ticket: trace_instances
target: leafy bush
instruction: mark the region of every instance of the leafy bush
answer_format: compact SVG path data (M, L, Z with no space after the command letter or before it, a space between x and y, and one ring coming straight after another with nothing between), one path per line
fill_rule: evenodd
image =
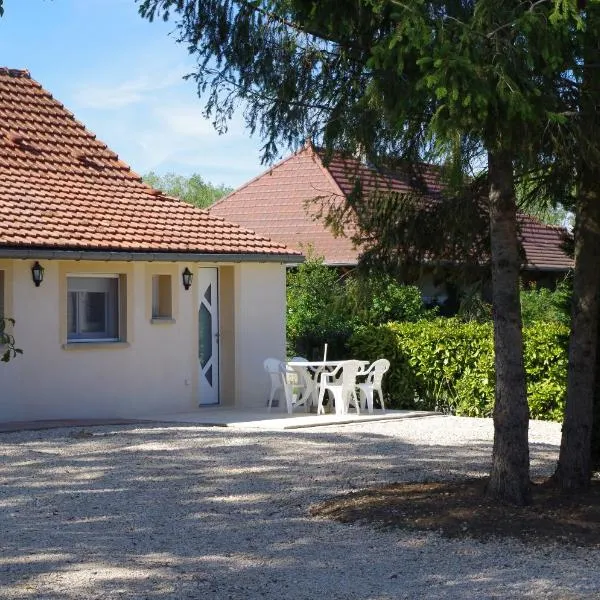
M437 319L415 323L392 323L375 327L363 327L356 331L350 341L353 354L370 361L383 357L390 359L391 369L384 381L384 392L394 408L417 408L427 410L438 410L458 415L486 417L491 416L494 403L493 327L491 323L462 322L458 319ZM560 420L564 409L567 359L566 344L567 328L560 324L537 323L525 329L524 334L526 368L531 418Z
M484 300L482 294L482 286L481 281L477 283L465 286L460 296L460 302L457 315L464 321L491 322L493 313L492 305Z
M352 276L341 278L333 268L325 266L322 258L315 258L310 251L307 260L294 271L288 272L287 287L287 331L288 355L300 355L310 357L322 356L324 344L328 344L328 356L332 358L344 358L350 355L348 340L353 330L366 324L376 325L392 321L416 321L436 314L436 310L429 310L425 307L418 287L400 285L390 277L382 276L361 280Z
M372 276L367 279L351 278L346 281L345 290L345 307L352 316L353 322L357 325L377 325L392 321L413 322L427 318L431 318L437 314L437 308L428 310L423 301L419 287L400 284L390 276Z
M527 325L540 321L561 323L568 325L570 321L570 300L572 291L570 282L566 280L559 282L555 290L537 287L533 284L526 288L521 290L521 307L523 323Z
M538 322L524 328L524 339L525 351L524 355L525 367L528 380L528 400L532 418L562 421L566 396L566 390L568 359L568 344L569 330L567 326L559 323L552 323Z
M329 354L333 358L343 357L347 341L351 332L351 326L349 318L342 308L344 288L335 270L324 265L322 259L310 257L294 271L287 273L287 342L289 355L300 355L311 358L323 350L324 343L328 342Z
M523 286L520 293L522 317L524 325L529 325L539 321L562 323L569 326L570 320L570 304L572 292L572 285L569 277L559 282L554 290L538 287L534 282ZM480 283L465 288L462 292L458 316L465 321L475 320L481 322L492 320L492 305L482 299Z

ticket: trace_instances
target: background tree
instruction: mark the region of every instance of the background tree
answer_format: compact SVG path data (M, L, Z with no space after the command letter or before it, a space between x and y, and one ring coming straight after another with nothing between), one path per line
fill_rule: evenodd
M521 308L524 325L531 325L536 322L555 323L560 323L569 327L570 323L572 288L571 276L568 276L559 282L554 290L542 287L538 287L534 284L524 287L521 292Z
M391 322L414 322L433 318L439 314L438 307L428 308L425 304L420 290L417 286L401 284L388 274L381 275L373 274L365 277L359 272L345 276L344 284L343 307L351 317L354 328L367 325L374 326Z
M328 357L333 358L342 358L345 353L345 345L351 333L351 319L344 307L345 288L337 271L323 264L323 259L314 257L309 249L306 261L287 273L287 308L286 331L289 356L322 357L324 343L328 343Z
M169 195L177 197L200 208L206 208L229 193L234 190L222 184L217 186L209 182L205 182L199 174L194 174L188 177L170 172L161 176L152 171L142 176L145 183Z
M574 222L574 214L561 206L551 207L541 205L543 206L536 207L528 206L524 212L536 218L547 225L564 227L570 230L573 226Z
M449 164L450 181L456 183L477 162L487 164L495 332L496 376L495 440L489 493L504 500L524 504L529 498L527 419L518 280L520 261L517 238L514 169L530 167L539 154L536 145L548 125L563 111L555 83L564 66L563 19L552 18L553 2L522 3L518 1L428 2L418 0L405 5L384 0L355 0L342 5L332 0L266 0L249 3L239 0L208 0L200 4L189 0L141 0L140 13L148 18L177 16L180 38L198 58L198 70L194 75L201 93L208 92L206 112L217 124L231 115L240 100L246 103L245 117L251 132L258 130L265 140L263 155L266 162L276 156L280 145L295 146L308 134L326 149L326 160L337 151L361 152L370 162L381 164L381 156L410 160L437 158ZM357 182L357 204L365 199Z

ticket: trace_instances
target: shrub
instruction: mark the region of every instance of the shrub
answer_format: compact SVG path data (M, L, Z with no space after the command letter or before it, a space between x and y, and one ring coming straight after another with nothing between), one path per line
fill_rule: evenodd
M494 399L493 330L492 323L462 322L457 319L437 319L431 322L405 323L392 323L376 327L363 327L356 331L350 341L353 354L370 361L383 357L390 359L391 369L384 381L384 392L393 408L417 408L427 410L438 410L458 415L486 417L492 414ZM537 323L524 330L525 356L529 405L532 418L560 420L564 409L567 358L566 345L567 328L559 324Z
M341 357L344 352L347 340L351 332L350 320L341 307L344 293L344 289L335 270L324 265L323 260L310 257L294 271L289 272L287 276L287 342L289 355L302 355L311 358L318 352L322 351L325 341L329 345L331 357Z
M568 359L568 343L569 331L568 327L559 323L550 323L538 322L524 328L524 342L525 348L524 359L528 382L528 401L532 418L562 421L566 396L566 390Z
M540 287L533 283L523 285L520 294L522 317L524 325L529 325L539 321L562 323L569 326L570 320L570 306L572 291L572 281L567 277L559 282L554 290ZM492 305L482 299L480 283L465 287L462 292L458 315L464 321L476 320L482 322L492 320Z
M392 321L416 321L436 314L436 309L428 310L424 304L419 289L414 286L401 285L389 276L374 276L367 279L360 279L351 275L341 279L335 270L323 264L323 259L314 257L310 252L307 260L294 271L288 272L287 285L287 355L301 355L309 357L321 356L324 344L328 344L330 358L344 358L350 355L348 340L353 330L366 324L376 325Z
M352 277L345 282L345 308L351 316L355 326L384 324L391 321L414 322L435 316L439 309L429 309L425 306L419 288L415 286L400 284L390 276L381 275L364 278Z
M521 308L523 322L526 326L539 321L563 323L567 326L570 322L570 301L572 290L569 280L563 280L557 285L555 290L537 287L533 284L526 288L521 290Z
M482 292L482 282L477 283L465 286L460 295L460 301L457 316L466 321L491 322L493 313L491 304L483 299Z

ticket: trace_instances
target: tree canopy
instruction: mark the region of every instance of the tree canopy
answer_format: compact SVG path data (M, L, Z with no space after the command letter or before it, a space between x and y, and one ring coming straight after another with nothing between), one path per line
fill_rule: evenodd
M558 15L575 10L572 2L538 2L533 5L518 1L417 1L404 5L386 0L353 0L342 5L331 0L263 0L255 2L240 0L210 0L200 3L182 0L137 0L144 18L176 19L180 40L198 60L198 67L193 76L206 99L206 112L221 127L240 103L245 107L245 119L251 131L257 131L265 141L263 160L273 160L283 147L296 147L309 135L328 149L361 149L372 162L387 156L427 157L427 152L455 146L467 153L462 162L465 167L474 152L481 152L481 140L496 140L499 126L503 131L502 144L530 145L527 133L535 114L543 113L548 120L559 119L562 110L553 94L557 73L564 66L565 40L558 32Z
M239 103L244 104L247 126L264 138L263 160L273 160L281 146L295 146L308 135L325 148L326 158L337 151L358 153L382 168L390 157L413 165L432 160L447 166L445 176L450 185L459 191L477 170L488 172L483 185L487 189L494 305L496 376L495 440L489 491L495 497L522 504L529 501L527 410L519 296L519 254L516 229L516 175L540 168L543 158L553 155L554 132L564 124L570 107L566 71L573 66L572 33L579 18L574 0L544 0L534 3L517 0L416 0L405 4L383 0L354 0L341 4L332 0L207 0L201 3L190 0L140 0L140 12L145 18L177 18L180 39L199 62L194 76L201 94L206 94L206 113L221 128ZM357 182L354 207L368 205L368 212L378 213L374 224L395 233L389 236L370 235L365 246L377 246L378 240L399 241L408 220L383 218L378 212L379 203L365 203L361 182ZM478 204L482 197L473 193L470 197Z
M152 171L142 176L144 182L160 190L169 195L177 197L200 208L206 208L211 205L217 200L231 192L232 188L227 187L223 184L216 186L209 182L205 182L203 178L198 174L194 174L188 177L170 172L161 176Z

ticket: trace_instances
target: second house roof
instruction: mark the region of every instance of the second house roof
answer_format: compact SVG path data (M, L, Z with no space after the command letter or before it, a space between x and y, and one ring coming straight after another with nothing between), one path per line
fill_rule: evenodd
M210 209L212 214L235 220L263 234L285 243L292 247L306 249L310 244L317 256L323 256L328 265L356 265L360 252L348 237L334 235L318 216L321 205L317 200L340 202L353 191L357 178L365 192L380 190L404 193L413 192L409 176L396 172L382 173L355 159L334 155L326 165L319 153L308 143L304 148L215 203ZM519 212L520 237L526 257L526 268L536 270L565 271L573 267L573 261L562 248L567 234L565 228L546 225L532 217ZM443 189L439 169L433 166L426 166L421 175L426 188L426 195L435 200Z

